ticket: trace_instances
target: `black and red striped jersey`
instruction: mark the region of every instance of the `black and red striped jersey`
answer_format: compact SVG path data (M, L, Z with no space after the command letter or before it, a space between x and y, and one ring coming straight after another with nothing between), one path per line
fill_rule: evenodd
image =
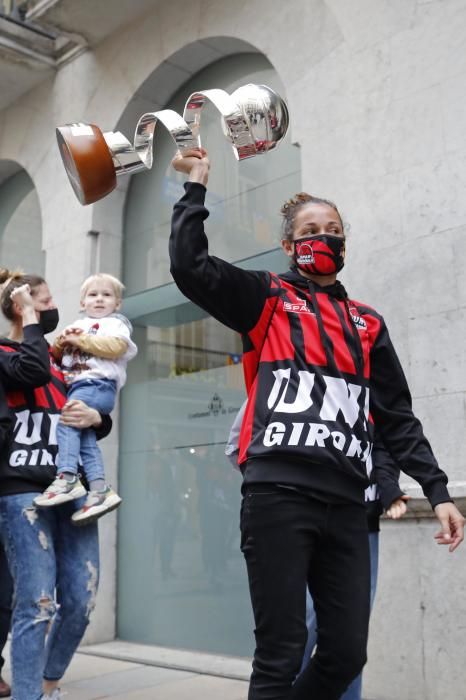
M447 477L439 468L419 421L413 414L409 388L383 319L373 308L349 298L340 282L322 288L306 278L295 269L278 276L265 271L248 271L210 255L203 223L209 214L204 205L206 189L198 183L186 183L184 195L174 207L170 245L171 272L178 287L186 296L220 321L240 333L243 339L243 363L248 403L241 430L239 459L245 482L270 482L297 485L326 493L329 497L362 502L370 471L374 420L386 446L400 467L420 482L433 505L450 499L446 486Z
M46 488L56 476L56 461L58 449L56 435L56 429L61 410L66 401L66 388L61 371L55 362L48 345L38 324L32 324L25 327L23 341L19 343L6 338L0 339L0 380L6 391L6 397L13 425L8 442L0 452L0 496L18 493L39 492ZM102 426L102 436L109 432L111 423L109 417Z
M370 476L370 484L366 489L364 494L369 532L377 532L380 528L380 517L383 513L383 509L387 510L393 502L404 495L399 484L400 470L378 436L375 431L374 447L371 454L372 468ZM225 448L225 455L232 466L236 469L240 469L238 462L239 452L239 442L241 427L247 406L247 398L236 415L232 424Z

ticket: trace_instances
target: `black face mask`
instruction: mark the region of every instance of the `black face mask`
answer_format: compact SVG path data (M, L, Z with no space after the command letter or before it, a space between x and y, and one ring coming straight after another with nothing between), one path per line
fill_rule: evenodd
M59 321L59 313L57 308L53 309L43 310L39 312L39 325L45 335L53 331L57 328Z

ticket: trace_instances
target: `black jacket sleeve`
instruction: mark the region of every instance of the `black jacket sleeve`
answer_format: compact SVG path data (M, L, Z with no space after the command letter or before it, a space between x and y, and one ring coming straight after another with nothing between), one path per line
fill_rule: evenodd
M1 381L0 384L0 450L6 450L7 446L9 443L11 432L13 425L13 421L7 402L6 393Z
M13 352L0 351L0 380L7 391L13 391L39 387L48 383L51 378L49 348L39 324L31 324L24 327L24 335L23 340Z
M108 436L111 431L112 427L112 419L110 415L106 414L100 414L102 421L99 427L96 427L95 432L98 440L102 439Z
M218 258L209 255L207 238L204 229L204 220L210 215L204 204L206 189L202 184L187 182L185 186L185 195L174 205L169 250L171 265L171 273L180 291L188 298L222 323L241 333L246 333L252 329L258 321L270 289L270 277L268 272L247 271Z
M381 440L376 433L372 455L373 470L372 476L379 489L380 498L384 510L388 509L394 501L405 494L400 488L399 484L400 470Z
M417 481L422 487L424 493L429 500L433 508L440 503L451 501L447 488L448 478L438 465L420 422L413 413L411 396L405 376L383 319L381 319L381 327L371 351L371 388L370 409L376 426L385 445L402 470Z

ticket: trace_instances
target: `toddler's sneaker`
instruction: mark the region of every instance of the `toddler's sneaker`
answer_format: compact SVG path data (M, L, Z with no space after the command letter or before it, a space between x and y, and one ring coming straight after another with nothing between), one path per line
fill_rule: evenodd
M33 499L33 504L39 507L50 507L58 505L83 497L87 493L78 476L76 476L71 480L69 480L61 473L44 492Z
M61 693L59 688L55 688L52 692L51 694L43 694L41 700L63 700L65 694L67 693Z
M77 526L85 525L93 522L105 514L117 508L123 500L110 486L106 486L102 491L90 491L83 507L74 513L71 518L73 524Z

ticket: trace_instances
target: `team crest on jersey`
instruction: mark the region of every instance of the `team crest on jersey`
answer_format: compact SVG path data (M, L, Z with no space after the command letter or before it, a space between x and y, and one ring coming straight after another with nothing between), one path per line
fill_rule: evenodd
M296 303L288 302L283 300L283 307L286 312L299 313L309 313L307 314L313 313L309 308L306 303L306 301L298 298Z
M367 324L365 320L359 314L358 310L354 307L350 307L349 312L350 310L351 317L354 323L358 329L365 330L367 329Z

